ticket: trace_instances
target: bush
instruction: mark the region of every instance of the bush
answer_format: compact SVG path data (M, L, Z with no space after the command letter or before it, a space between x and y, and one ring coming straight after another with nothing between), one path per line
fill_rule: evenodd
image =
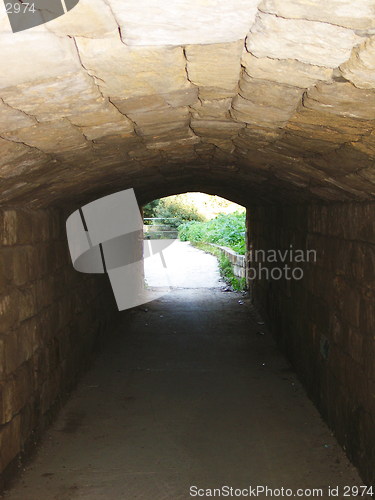
M160 199L154 210L154 217L161 219L161 220L156 221L156 224L164 224L176 229L182 224L188 221L200 221L204 220L203 216L199 213L197 209L174 196L172 196L165 199Z
M245 242L246 226L246 213L234 212L236 213L225 215L221 214L214 219L207 222L199 222L195 221L187 222L179 226L179 236L181 241L201 242L214 243L222 246L226 246L232 249L239 254L245 254L246 248Z

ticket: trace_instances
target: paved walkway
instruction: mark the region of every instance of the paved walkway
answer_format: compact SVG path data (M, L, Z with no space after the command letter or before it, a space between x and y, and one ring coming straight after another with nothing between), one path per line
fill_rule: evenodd
M122 312L123 321L115 335L83 379L44 440L35 458L12 489L5 496L6 500L174 500L194 498L188 493L191 486L207 489L225 486L244 489L249 487L292 488L294 494L297 488L322 488L326 499L328 486L359 485L361 481L302 389L284 358L279 354L264 327L257 324L248 301L238 294L219 289L201 287L192 289L177 289L158 300L135 310ZM301 498L310 497L307 491ZM209 284L213 276L205 278Z
M150 287L166 286L188 288L215 288L220 286L220 277L216 258L195 248L188 242L182 242L178 240L170 240L171 244L163 252L163 261L159 253L149 258L145 259L145 276L147 283Z

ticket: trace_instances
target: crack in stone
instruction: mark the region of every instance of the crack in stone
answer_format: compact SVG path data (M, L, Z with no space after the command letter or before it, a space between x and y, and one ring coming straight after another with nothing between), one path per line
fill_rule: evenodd
M33 119L36 124L41 122L37 119L35 115L32 115L20 109L13 106L4 100L4 98L0 97L0 102L11 109L19 112L26 116L28 118Z
M106 99L100 88L99 84L95 82L97 81L95 80L103 81L105 84L104 80L103 80L99 78L95 76L97 75L92 74L89 69L85 67L82 60L77 42L75 37L70 37L73 39L74 43L77 53L80 65L84 69L87 74L92 80L100 95L103 99Z

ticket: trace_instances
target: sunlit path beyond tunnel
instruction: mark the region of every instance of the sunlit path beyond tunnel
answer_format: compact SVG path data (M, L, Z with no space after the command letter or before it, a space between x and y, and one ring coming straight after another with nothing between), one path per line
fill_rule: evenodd
M203 262L213 261L206 268L207 283L211 285L216 279L216 288L180 288L145 306L121 313L124 317L114 337L83 379L53 426L47 433L37 454L14 487L5 494L5 500L68 500L186 499L200 488L245 488L261 486L278 489L291 488L294 495L298 488L321 489L326 498L329 486L360 485L361 481L301 387L289 365L277 351L271 338L247 299L238 293L225 291L217 280L214 258L194 249L195 266L198 253ZM188 251L184 252L184 265L189 268Z

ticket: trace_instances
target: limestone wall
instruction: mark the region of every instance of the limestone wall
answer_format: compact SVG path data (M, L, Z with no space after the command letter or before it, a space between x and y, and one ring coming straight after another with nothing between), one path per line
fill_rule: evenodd
M114 299L105 277L81 274L75 271L70 262L65 233L65 218L61 212L52 210L47 211L13 210L0 210L0 471L12 472L18 464L16 458L21 452L29 450L48 423L69 389L73 387L79 373L85 368L95 343L105 330L114 311Z
M304 269L304 277L300 280L253 280L252 293L271 323L278 342L286 353L302 379L309 393L353 461L359 468L366 484L374 484L375 478L375 241L375 204L342 204L327 206L302 206L259 208L251 209L249 218L250 238L254 249L288 249L291 243L295 249L315 249L317 253L316 262L300 264Z

